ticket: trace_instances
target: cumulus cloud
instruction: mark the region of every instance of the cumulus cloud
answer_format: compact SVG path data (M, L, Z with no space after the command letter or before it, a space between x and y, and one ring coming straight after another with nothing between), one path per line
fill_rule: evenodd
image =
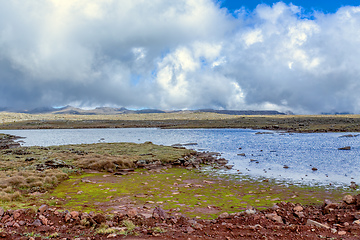
M232 109L263 109L290 110L300 113L313 113L337 111L360 112L360 64L360 29L360 7L342 7L335 13L319 13L305 14L299 6L280 2L270 6L263 4L251 11L241 8L233 15L211 0L148 1L142 0L127 1L115 0L42 0L26 1L10 0L0 2L0 107L30 108L42 106L58 106L70 104L84 107L93 106L122 106L134 108L190 109L203 108Z

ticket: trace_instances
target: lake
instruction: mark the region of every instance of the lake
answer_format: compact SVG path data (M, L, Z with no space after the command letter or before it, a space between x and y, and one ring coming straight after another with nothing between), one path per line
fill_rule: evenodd
M328 185L349 185L351 181L360 183L360 137L341 137L350 133L290 133L243 129L168 129L140 128L122 129L58 129L36 130L0 130L0 132L25 137L22 141L22 146L45 146L104 142L127 142L142 143L148 141L162 145L198 143L187 147L200 151L220 152L225 159L229 160L229 164L234 165L234 169L223 171L228 174L236 174L241 173L257 178L272 178L289 181L296 183ZM338 150L340 147L351 146L351 150ZM290 167L285 170L284 165ZM313 172L312 168L319 169ZM266 134L256 134L260 132ZM245 156L238 155L245 154Z

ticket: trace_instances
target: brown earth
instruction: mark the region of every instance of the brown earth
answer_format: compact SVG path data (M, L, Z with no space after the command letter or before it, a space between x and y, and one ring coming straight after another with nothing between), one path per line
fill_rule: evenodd
M64 211L43 205L36 211L29 209L10 210L4 211L0 207L0 239L113 239L360 239L360 195L354 196L346 195L341 203L332 203L327 201L321 206L303 206L282 202L262 211L250 208L243 212L230 214L222 213L218 218L211 220L192 219L182 216L175 216L172 211L166 212L157 206L150 214L138 214L137 209L131 209L125 214L117 214L110 216L100 214L73 212Z
M246 128L257 129L280 130L291 132L360 132L360 115L289 115L239 116L219 114L134 114L115 115L75 116L70 115L64 116L60 119L58 115L33 115L21 118L16 115L7 120L0 123L0 129L48 129L59 128L63 129L70 128L162 128Z

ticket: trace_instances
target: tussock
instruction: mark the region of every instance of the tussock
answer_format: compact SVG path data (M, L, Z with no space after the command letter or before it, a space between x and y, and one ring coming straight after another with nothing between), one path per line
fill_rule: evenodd
M116 171L117 169L130 168L135 167L135 163L133 162L138 159L137 158L132 156L120 155L116 156L104 155L91 154L79 159L75 164L76 166L80 168L96 170L101 171Z
M21 195L21 193L29 193L35 190L47 191L47 190L55 188L60 182L68 178L67 174L58 169L52 169L41 172L33 170L21 171L6 171L0 172L0 201L12 201L18 199Z

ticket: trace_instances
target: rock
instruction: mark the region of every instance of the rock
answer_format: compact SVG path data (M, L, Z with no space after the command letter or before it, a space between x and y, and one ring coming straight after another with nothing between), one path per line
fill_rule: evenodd
M39 213L42 214L48 209L48 206L45 204L44 204L40 206L38 210Z
M305 215L302 211L300 212L295 212L294 215L300 218L304 218L305 216Z
M350 195L346 195L343 197L343 201L348 204L350 205L351 204L355 204L356 202L356 198L354 196Z
M273 214L265 214L265 217L269 219L279 223L283 223L283 221L281 217L282 216L280 216L275 213L271 213Z
M219 215L219 218L224 219L225 218L229 218L230 216L230 214L226 212L222 213Z
M99 214L96 214L93 218L94 221L98 224L104 223L106 222L106 218L103 214L97 213Z
M153 212L153 217L157 217L157 216L162 219L166 219L167 217L167 215L164 210L159 207L155 207L155 208Z
M70 213L66 213L64 217L65 222L70 222L71 218L71 214Z
M194 232L195 231L192 227L188 226L185 231L188 233L190 233L190 234Z
M314 167L313 166L312 171L317 171L318 169Z
M360 220L356 220L352 223L355 224L360 225Z
M246 154L245 153L236 154L239 156L244 156L245 158Z
M79 212L75 211L71 211L73 212L70 212L71 218L75 219L75 220L79 219Z
M40 214L39 218L42 224L44 225L48 225L49 221L48 220L45 216L41 215Z
M346 231L340 231L339 230L338 235L346 235Z
M351 150L351 147L349 146L345 146L347 147L338 148L338 150Z
M303 207L298 205L299 206L296 206L292 209L295 210L293 211L300 212L304 210Z
M135 217L137 214L138 213L136 208L133 208L127 211L127 215L130 217Z
M225 165L225 168L230 169L231 169L235 166L233 165Z
M251 207L252 208L248 208L246 211L245 209L245 213L249 215L254 214L256 213L256 209L255 209Z
M148 219L152 217L152 214L142 213L139 214L139 215L146 219Z
M352 181L349 187L355 190L359 187L358 186L355 182Z
M3 208L0 207L0 219L4 214L5 212Z
M42 225L42 222L38 219L37 219L31 224L34 226L38 227Z
M329 229L330 227L324 224L322 224L313 220L309 219L308 218L306 225L315 226L323 228Z
M288 169L290 167L286 165L283 166L284 169Z
M21 214L22 214L23 210L19 209L17 210L15 210L13 214L13 217L16 221L16 219L20 218Z

